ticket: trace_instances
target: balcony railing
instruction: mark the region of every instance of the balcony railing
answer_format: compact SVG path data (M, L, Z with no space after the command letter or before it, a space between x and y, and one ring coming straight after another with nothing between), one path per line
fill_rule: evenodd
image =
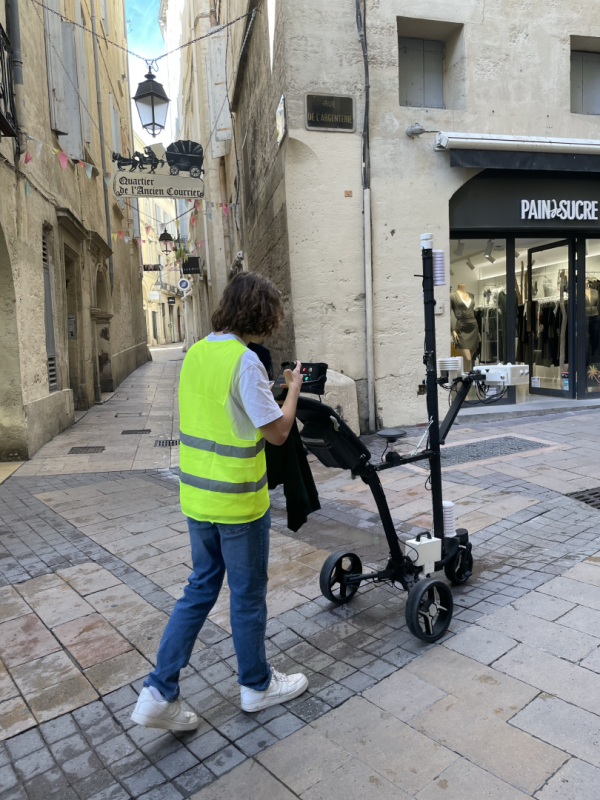
M17 137L17 123L14 99L12 61L10 42L1 24L0 25L0 136Z

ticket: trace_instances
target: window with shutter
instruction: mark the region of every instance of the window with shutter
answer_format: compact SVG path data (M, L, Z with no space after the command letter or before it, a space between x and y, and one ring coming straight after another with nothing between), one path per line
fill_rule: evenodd
M60 143L64 151L69 155L80 159L84 159L84 150L80 100L75 27L74 23L62 21L62 26L64 90L65 101L69 123L68 134L59 136Z
M78 39L77 43L80 93L82 102L82 110L84 133L85 142L89 144L91 140L90 135L90 122L88 110L87 74L86 65L86 52L83 28L85 25L81 7L81 0L76 0L76 20L79 27L77 31Z
M403 37L399 37L399 75L400 105L412 107L444 108L443 83L444 59L444 43L440 41Z
M68 131L68 120L64 89L64 70L61 62L63 58L63 50L62 29L60 11L60 0L45 0L43 11L43 15L45 34L45 44L51 127L56 133L66 135Z
M109 33L108 14L108 0L101 0L101 6L102 20L104 27L107 37Z
M600 53L571 51L571 111L574 113L592 115L600 115Z
M133 226L134 238L141 238L140 221L140 217L138 203L138 198L132 198L130 202L132 211L133 222Z
M111 121L113 151L116 153L121 153L120 132L120 121L118 109L116 108L112 94L109 94L110 115Z
M44 231L42 235L42 248L43 270L44 292L44 310L47 365L47 371L50 392L58 389L58 376L56 354L54 328L54 320L52 298L49 243L47 233Z

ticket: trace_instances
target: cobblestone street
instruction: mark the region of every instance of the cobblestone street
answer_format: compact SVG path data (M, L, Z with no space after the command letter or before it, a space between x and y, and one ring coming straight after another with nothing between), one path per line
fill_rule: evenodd
M476 571L467 585L453 590L456 613L443 642L428 647L408 633L404 617L405 594L387 585L362 587L349 605L335 608L319 593L319 571L329 551L350 545L368 567L386 561L385 539L368 487L344 473L312 463L322 507L296 534L287 529L283 492L272 492L273 519L268 598L268 657L281 672L304 671L310 679L308 694L254 715L241 712L226 588L202 631L180 686L186 703L202 717L197 731L178 734L135 726L129 718L143 679L153 665L164 624L189 575L191 564L187 526L178 504L178 448L155 443L179 438L176 385L183 356L179 347L153 350L154 360L135 371L103 405L97 405L20 467L0 485L0 781L2 800L118 800L122 798L219 800L377 798L539 800L582 800L599 796L600 775L600 510L568 495L600 487L600 410L456 426L445 449L444 497L455 502L459 526L470 531ZM392 469L381 475L400 537L407 538L431 525L427 472L416 466ZM414 449L424 429L409 429L402 448ZM72 448L103 448L101 452L70 452ZM382 452L380 443L366 440L374 453Z

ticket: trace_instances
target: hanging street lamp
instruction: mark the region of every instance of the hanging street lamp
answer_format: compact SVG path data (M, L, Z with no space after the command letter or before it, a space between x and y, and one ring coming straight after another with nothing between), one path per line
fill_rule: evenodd
M166 230L160 234L159 239L163 251L167 256L171 251L172 247L171 246L174 242L173 238L169 232Z
M169 100L162 85L156 81L151 65L149 63L146 80L139 83L134 99L143 128L154 137L160 134L165 127Z

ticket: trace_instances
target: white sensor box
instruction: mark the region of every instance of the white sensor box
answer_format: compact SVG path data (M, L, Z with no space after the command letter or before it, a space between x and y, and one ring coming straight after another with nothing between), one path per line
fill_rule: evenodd
M512 364L502 364L480 365L474 368L474 371L484 374L488 385L508 386L512 386L529 383L529 366L522 364Z
M442 541L438 538L427 538L427 534L422 534L419 542L416 537L405 542L400 541L400 545L402 552L410 558L416 566L420 566L424 567L424 573L429 574L433 572L435 562L441 560L441 549Z

